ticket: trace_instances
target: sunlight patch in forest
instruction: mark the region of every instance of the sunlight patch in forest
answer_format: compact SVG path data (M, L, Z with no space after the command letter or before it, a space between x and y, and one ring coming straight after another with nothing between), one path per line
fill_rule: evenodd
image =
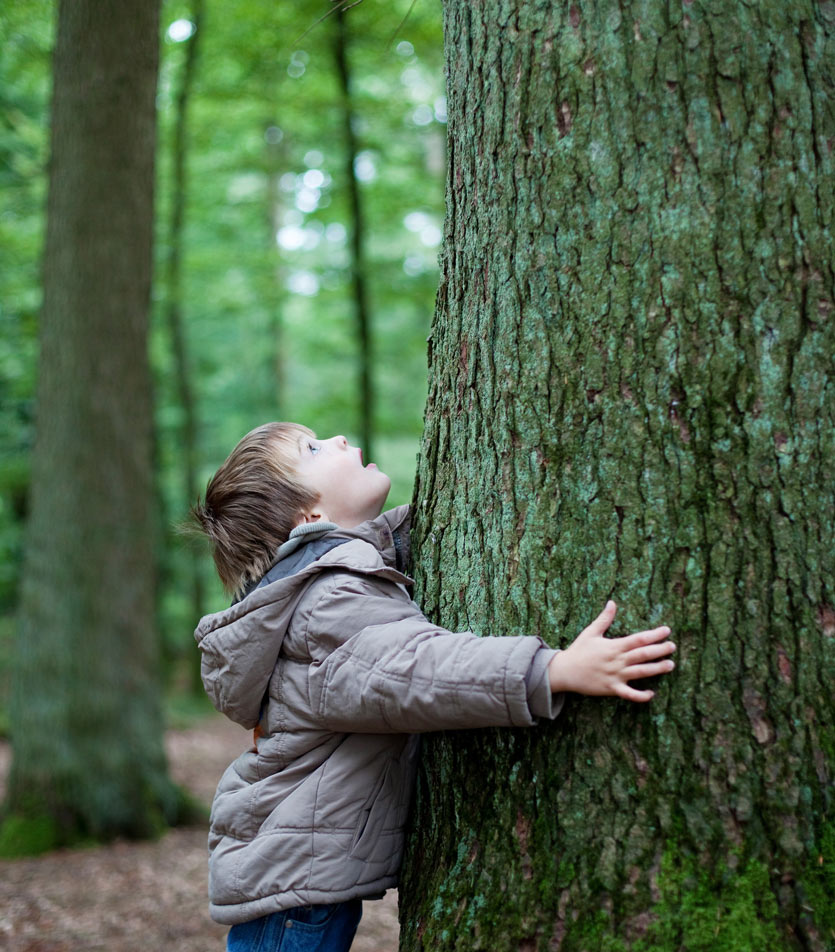
M166 35L172 42L179 43L183 42L191 38L196 31L196 25L191 21L183 17L172 22L168 28Z

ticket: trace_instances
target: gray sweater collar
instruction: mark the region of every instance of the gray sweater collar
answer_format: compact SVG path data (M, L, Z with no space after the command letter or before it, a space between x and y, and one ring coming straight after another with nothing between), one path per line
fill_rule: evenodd
M294 552L302 545L321 537L328 532L338 529L339 526L331 522L313 522L299 524L291 532L287 541L277 549L275 563Z

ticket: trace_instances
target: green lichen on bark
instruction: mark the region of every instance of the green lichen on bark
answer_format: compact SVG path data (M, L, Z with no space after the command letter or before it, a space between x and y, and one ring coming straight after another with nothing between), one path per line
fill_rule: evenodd
M700 900L721 925L753 921L782 948L823 950L835 942L831 914L808 898L827 881L816 871L832 809L835 594L831 554L835 549L833 377L835 272L833 261L835 10L831 3L618 2L446 1L450 165L442 271L430 348L430 389L417 487L414 537L419 602L447 627L497 634L533 633L565 646L612 596L620 603L618 633L667 622L674 629L679 667L647 709L613 701L571 700L557 723L528 731L459 732L427 740L401 897L403 949L638 949L673 918L672 871L699 870ZM773 898L751 895L754 882Z
M761 862L751 861L742 866L738 863L721 871L700 869L693 860L676 856L676 847L671 847L662 859L658 883L660 898L653 908L651 922L647 935L638 945L642 952L662 952L669 949L685 948L693 952L760 952L765 949L780 948L783 943L777 925L778 911L767 868Z

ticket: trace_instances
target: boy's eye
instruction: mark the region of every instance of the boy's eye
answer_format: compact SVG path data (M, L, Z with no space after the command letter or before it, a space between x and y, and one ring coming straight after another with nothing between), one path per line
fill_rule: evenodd
M309 448L311 452L313 455L317 454L320 450L320 448L317 444L309 443Z

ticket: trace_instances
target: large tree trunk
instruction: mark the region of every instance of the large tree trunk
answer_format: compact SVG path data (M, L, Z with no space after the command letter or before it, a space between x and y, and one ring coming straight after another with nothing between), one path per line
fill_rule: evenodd
M167 775L162 743L153 588L151 434L151 389L147 353L155 133L154 105L158 58L158 5L147 0L100 4L91 0L62 0L59 11L52 112L52 148L45 257L36 441L32 463L31 508L22 588L19 651L12 719L14 753L3 834L5 851L46 848L82 837L150 834L177 815L178 796Z
M557 723L529 731L458 732L427 740L401 894L402 949L698 950L832 949L835 945L835 828L833 814L835 626L833 457L833 196L835 14L831 4L620 3L446 0L450 167L442 274L430 352L430 392L416 494L416 576L423 609L447 626L495 634L538 633L554 645L566 645L612 596L621 605L616 634L668 623L679 646L676 669L647 708L614 700L570 699Z

